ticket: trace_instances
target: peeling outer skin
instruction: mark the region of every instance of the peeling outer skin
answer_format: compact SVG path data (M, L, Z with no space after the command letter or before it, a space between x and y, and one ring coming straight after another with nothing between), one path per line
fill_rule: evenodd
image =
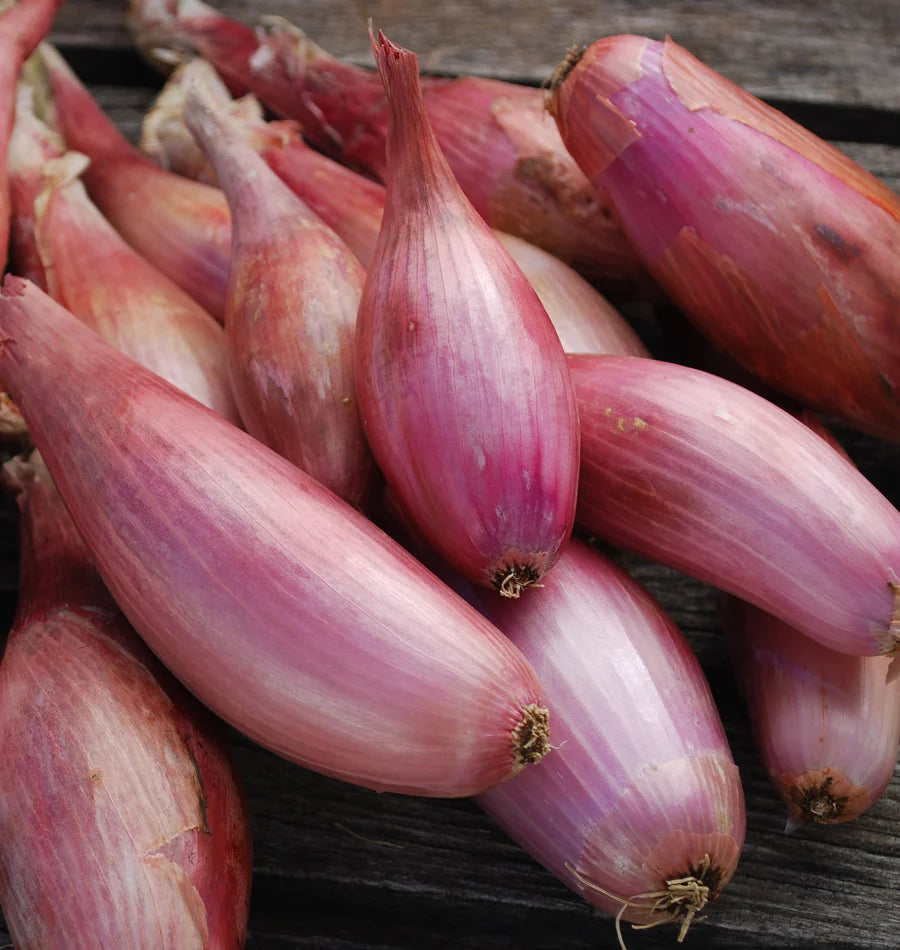
M11 767L3 772L0 821L0 896L16 947L48 950L161 947L170 950L230 950L243 943L249 898L251 849L244 798L212 718L188 697L128 626L103 584L39 457L17 458L3 468L3 483L18 494L22 535L22 581L19 607L0 670L0 750ZM71 880L83 882L73 903Z
M9 233L8 228L10 210L7 174L7 150L15 116L16 84L21 66L50 29L57 10L64 0L18 0L0 7L0 273L6 270Z
M662 68L672 90L690 111L708 109L751 127L771 137L843 181L900 220L900 200L894 192L857 163L823 140L811 134L786 116L713 71L690 53L667 37L664 44Z
M606 284L651 281L639 263L629 241L615 219L607 201L595 190L565 150L560 138L548 120L538 123L535 115L542 107L535 101L533 110L524 111L520 105L502 99L495 101L492 111L496 124L514 145L519 156L495 186L487 209L477 208L495 228L521 237L543 248L584 273L591 274ZM538 128L545 141L536 142L534 132Z
M806 326L798 328L792 339L785 334L769 297L749 273L702 241L693 228L684 228L670 244L657 264L656 272L663 285L680 287L679 304L689 313L729 314L729 320L703 319L702 330L708 338L756 375L781 391L788 391L803 404L814 404L826 411L855 422L861 428L880 437L897 440L900 429L900 407L889 384L861 346L826 287L818 286L815 295L818 312L811 308L805 315ZM818 355L813 365L809 353Z
M872 805L872 796L869 789L856 786L837 770L826 768L805 773L801 775L786 773L780 775L772 774L772 779L785 801L794 820L809 821L822 824L836 824L853 820Z
M3 687L1 745L5 759L16 766L7 774L30 779L4 791L0 885L6 917L16 946L56 950L157 946L173 950L229 950L243 940L249 896L250 842L240 796L232 781L213 776L214 788L205 790L196 758L189 754L177 706L153 677L151 668L167 682L173 695L181 695L179 686L172 684L117 614L83 608L53 611L13 635L0 674ZM228 756L207 737L206 767L221 770ZM69 881L83 875L77 906L71 903ZM215 801L211 835L207 801L224 793L228 799ZM43 709L41 717L25 712L34 708ZM99 836L105 849L93 847Z
M893 610L891 620L887 630L883 631L876 631L876 635L883 636L887 648L884 654L895 657L900 655L900 582L891 579L887 584L893 595Z
M267 18L265 29L258 30L221 15L216 9L195 0L182 4L168 0L131 0L131 21L141 51L158 67L180 62L189 51L210 60L234 95L250 92L280 117L300 119L309 140L319 148L360 170L366 168L378 177L383 175L387 114L381 82L373 71L341 63L316 45L298 29L280 18ZM352 76L354 99L350 109L345 101L336 110L330 103L340 101L347 83L346 76Z
M900 199L848 158L717 75L674 44L624 36L593 43L555 91L553 107L566 142L593 184L607 194L623 227L652 274L705 335L768 384L806 404L877 436L900 442L900 337L895 316L900 306L900 277L895 258L900 236Z
M590 168L589 178L605 169L621 152L641 136L636 127L610 100L612 96L640 78L642 74L641 61L649 40L637 35L600 40L580 52L574 62L572 55L560 65L550 82L551 97L547 108L556 119L564 143L582 169ZM604 121L588 125L578 122L580 134L573 139L568 133L568 116L583 116L585 108L595 108L598 104L605 112ZM603 74L589 68L590 61L601 56L606 60ZM569 78L576 68L585 78L576 83Z

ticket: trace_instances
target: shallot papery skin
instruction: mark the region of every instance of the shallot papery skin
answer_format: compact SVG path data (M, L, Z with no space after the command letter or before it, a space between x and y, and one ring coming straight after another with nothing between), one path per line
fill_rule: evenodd
M828 650L766 612L731 597L724 616L737 674L749 709L760 757L770 779L787 805L791 819L830 824L852 820L877 802L892 778L900 745L900 678L890 676L892 657L851 657ZM554 718L554 733L558 736L558 719Z
M53 98L54 122L70 149L86 154L91 161L83 176L89 194L105 216L133 248L192 297L218 321L224 320L230 250L231 222L226 199L218 188L187 179L158 167L123 137L55 49L42 43L41 57L49 78Z
M375 474L375 465L360 422L356 396L354 340L357 314L365 273L350 248L276 176L261 157L232 129L229 118L199 81L188 92L184 117L210 160L231 208L233 233L225 329L232 386L246 430L354 506L362 508L370 498Z
M28 282L8 276L0 294L0 369L29 421L33 436L108 588L141 637L188 689L225 720L270 750L319 772L379 790L447 797L474 794L508 777L547 751L547 716L531 666L497 630L365 518L288 461L113 348Z
M213 185L217 184L216 173L183 120L184 78L189 74L199 74L209 94L228 111L232 119L254 122L264 126L263 108L251 94L235 101L211 64L201 59L192 59L180 64L172 73L143 120L139 146L141 151L159 165L186 177Z
M8 248L10 212L10 203L7 174L7 152L15 118L16 86L22 65L49 31L57 11L65 0L8 0L0 5L0 272L5 270Z
M704 65L669 39L662 43L631 35L599 40L558 69L550 106L569 150L597 189L603 190L652 275L706 336L765 382L807 406L831 413L853 426L882 437L900 441L900 324L896 318L900 307L900 197L849 158Z
M476 602L530 660L541 678L553 722L553 760L479 796L477 802L527 851L592 904L638 925L680 921L686 926L709 900L714 900L735 871L745 834L745 810L740 780L707 682L686 640L652 598L612 562L575 539L566 548L542 590L517 602L487 602L485 591Z
M239 950L245 943L252 863L246 804L216 722L171 678L130 627L101 583L88 553L38 457L7 463L4 478L19 491L22 549L22 585L17 615L0 668L0 901L16 950Z
M374 45L392 109L385 215L360 305L357 328L357 384L363 425L376 459L407 517L441 557L470 580L513 596L545 575L571 532L578 472L578 426L576 405L562 347L544 308L527 280L459 189L428 125L418 90L416 55L397 47L381 35Z
M63 142L32 114L24 97L20 101L10 152L10 178L13 203L12 241L17 273L30 279L112 344L236 424L240 422L228 377L225 340L221 326L187 294L133 250L91 202L79 178L87 162L80 153L65 152Z
M593 189L566 150L552 121L545 115L541 90L486 78L468 77L457 79L424 78L422 85L427 114L453 172L472 204L491 226L536 243L590 276L612 284L639 285L648 280L633 250L610 213L604 198ZM167 66L188 53L210 60L235 94L251 92L276 114L301 121L307 138L321 150L383 181L387 175L386 143L389 109L379 78L373 71L341 62L316 45L292 24L271 18L265 31L234 21L200 0L131 0L131 21L139 46L152 61Z
M597 536L696 577L765 609L832 650L855 655L888 654L900 646L900 513L850 462L796 418L747 390L712 375L683 366L632 357L577 355L567 358L578 398L582 438L577 522Z
M819 823L836 823L852 820L875 803L885 790L893 774L900 745L900 678L890 676L891 657L851 657L828 650L769 614L735 598L727 598L724 612L725 626L737 678L742 688L754 726L759 754L771 780L789 808L790 822L807 820ZM843 448L815 414L803 413L800 420L844 455Z

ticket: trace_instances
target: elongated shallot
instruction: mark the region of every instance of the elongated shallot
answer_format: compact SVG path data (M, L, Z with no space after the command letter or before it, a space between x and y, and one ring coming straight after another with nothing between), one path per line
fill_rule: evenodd
M547 716L531 666L499 632L356 511L283 458L114 349L27 281L8 276L0 294L0 367L107 586L134 627L167 667L212 710L267 748L318 771L377 789L436 796L468 795L486 789L542 757L548 748Z
M553 77L550 106L568 148L597 189L606 194L644 262L670 296L713 342L774 388L872 434L900 442L900 266L900 196L838 150L719 75L669 39L662 43L636 35L605 38L570 56Z
M361 300L357 329L357 382L362 420L373 452L406 515L440 555L469 579L512 597L539 580L554 562L572 527L578 466L578 420L562 347L545 311L527 280L462 194L428 126L419 93L416 55L392 45L382 34L374 46L392 110L385 216Z
M18 492L22 542L22 582L17 615L0 667L0 901L16 950L235 950L245 942L252 864L247 809L217 724L162 667L129 626L104 586L38 454L27 461L19 457L5 466L4 480Z
M10 152L10 174L14 212L12 234L17 273L34 281L56 300L111 343L231 421L240 423L228 378L224 335L220 326L195 301L130 247L90 200L79 178L89 161L78 153L66 152L62 141L32 114L27 93L21 96Z
M600 537L688 573L759 606L835 651L859 655L893 654L900 644L900 513L849 461L795 418L747 390L701 371L653 360L613 356L569 356L569 366L577 392L583 437L577 521Z

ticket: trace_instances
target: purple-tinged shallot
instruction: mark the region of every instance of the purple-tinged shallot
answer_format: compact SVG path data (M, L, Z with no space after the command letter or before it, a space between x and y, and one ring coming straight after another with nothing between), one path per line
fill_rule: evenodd
M386 207L379 240L363 292L357 327L357 382L362 420L374 454L407 517L445 560L472 581L514 596L539 580L552 565L572 529L578 466L578 425L575 401L561 346L547 314L527 280L461 192L428 125L419 92L416 56L381 37L373 43L391 106Z
M807 406L826 411L865 431L900 442L900 266L900 196L838 150L714 72L672 41L659 42L635 35L606 38L569 57L553 77L551 107L568 148L597 189L606 194L644 262L668 294L711 340L767 383Z
M613 356L569 356L569 366L577 392L582 435L581 470L577 521L599 537L692 575L767 610L834 651L858 655L893 654L900 645L900 513L849 461L794 417L747 390L701 371L653 360Z
M0 370L29 421L32 435L111 593L142 638L187 688L224 719L270 750L320 772L375 789L435 796L462 796L484 790L541 758L548 748L547 716L531 666L495 628L355 510L283 458L113 348L28 282L8 276L0 294Z
M129 143L114 126L55 49L43 43L40 56L48 74L53 100L53 120L69 148L83 153L92 160L82 176L92 199L130 245L185 291L216 319L223 321L228 274L231 227L227 201L218 188L186 179L158 167Z
M481 593L477 602L532 662L543 684L554 727L555 747L551 761L477 797L480 805L539 861L592 904L641 927L673 922L681 925L680 940L693 919L733 876L742 847L746 825L740 779L706 680L686 640L650 596L616 566L575 539L566 548L541 592L517 602L499 602Z
M833 652L768 613L735 598L726 599L725 624L735 670L753 722L758 752L770 779L789 809L789 824L805 820L828 824L850 821L873 805L886 789L894 773L900 741L900 678L890 672L895 659L884 657L854 657ZM813 414L803 413L802 421L844 455L843 449L829 430Z
M33 115L27 93L21 94L10 149L10 177L13 206L12 241L17 273L30 279L112 344L233 422L240 422L229 382L224 335L220 326L187 294L133 250L91 202L79 178L88 162L80 153L66 152L60 139Z

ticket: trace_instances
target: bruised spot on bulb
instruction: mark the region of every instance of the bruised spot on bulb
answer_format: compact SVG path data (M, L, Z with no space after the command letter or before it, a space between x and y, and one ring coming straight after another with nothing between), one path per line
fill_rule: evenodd
M522 715L512 734L512 738L515 764L520 767L539 762L550 751L549 734L549 711L546 707L536 704L528 704L521 709Z
M648 424L645 420L636 417L633 422L634 429L640 431L648 428Z
M89 778L92 783L96 785L102 784L103 776L101 770L95 769L90 773Z
M814 229L814 235L819 239L820 243L824 243L833 254L843 263L850 263L862 254L861 248L845 240L837 231L825 224L817 224Z
M414 332L416 328L416 325L414 321L410 321L408 324L407 328L409 332Z

